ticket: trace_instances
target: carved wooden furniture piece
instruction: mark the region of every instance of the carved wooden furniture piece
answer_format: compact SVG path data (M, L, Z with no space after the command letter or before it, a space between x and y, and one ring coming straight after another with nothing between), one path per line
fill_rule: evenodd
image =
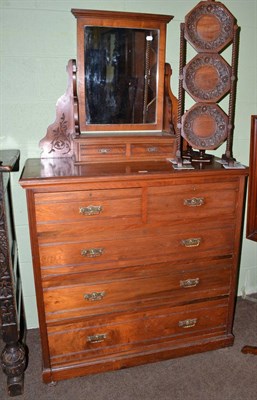
M226 150L223 157L225 161L232 165L234 161L232 153L232 140L234 125L234 115L237 74L238 42L239 29L234 17L221 1L205 0L200 2L185 16L185 22L181 24L180 55L180 66L179 99L178 126L181 136L178 136L177 155L180 164L183 152L181 141L181 137L188 143L187 156L200 161L208 161L211 156L205 154L205 150L215 150L226 140ZM220 53L232 43L231 66L227 63ZM186 59L187 51L187 42L198 52L188 63ZM196 102L190 109L185 112L185 92ZM229 103L227 113L223 110L219 103L229 92ZM195 150L200 150L198 154Z
M19 169L19 150L2 150L0 153L0 252L0 333L5 346L1 354L1 366L4 372L7 376L7 382L8 394L12 397L23 393L24 372L26 367L26 353L24 344L22 343L24 326L24 313L22 299L22 290L19 272L19 268L17 246L13 222L11 193L10 180L10 173Z
M240 248L245 185L247 169L225 169L218 159L214 158L208 163L192 163L191 169L177 170L171 162L176 156L179 132L177 128L178 102L170 88L171 67L165 63L165 32L170 16L81 10L71 10L77 19L78 61L71 60L68 65L68 87L66 93L57 101L56 120L48 129L46 137L41 140L42 158L27 160L19 183L26 190L43 359L43 381L48 382L136 365L223 347L233 344L233 320ZM230 67L216 54L214 67L226 74ZM230 90L229 82L217 89L214 98ZM140 47L143 58L136 62ZM200 73L199 83L203 86L204 80ZM199 56L202 64L207 60Z
M257 115L251 115L251 133L250 148L249 171L249 177L248 196L247 219L246 234L247 238L256 242L257 242ZM257 346L243 346L242 352L246 354L252 354L257 355Z

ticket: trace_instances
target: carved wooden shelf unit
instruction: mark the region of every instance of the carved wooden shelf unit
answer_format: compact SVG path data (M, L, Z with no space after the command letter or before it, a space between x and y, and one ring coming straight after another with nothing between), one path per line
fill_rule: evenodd
M10 174L13 171L18 171L20 154L18 150L2 150L0 153L0 253L0 333L5 345L1 354L1 366L4 372L7 376L7 387L9 396L15 396L23 393L24 373L27 364L26 351L23 341L25 322L22 295L22 288L20 276L18 253L13 217Z
M213 158L207 163L193 163L190 168L176 169L170 160L177 157L179 141L177 127L178 103L170 88L171 67L165 63L165 45L166 25L171 16L79 10L72 10L78 21L78 67L73 59L68 64L68 89L58 101L56 122L49 126L46 137L40 141L41 158L27 160L19 183L26 189L34 271L43 355L43 381L47 382L137 365L219 348L233 344L233 321L239 262L245 186L248 169L225 169L218 159ZM127 50L125 59L131 54L138 55L138 45L132 46L135 39L139 40L143 60L138 63L128 62L122 80L116 72L122 72L123 48ZM118 82L126 93L120 97L114 86ZM95 76L90 68L94 63Z

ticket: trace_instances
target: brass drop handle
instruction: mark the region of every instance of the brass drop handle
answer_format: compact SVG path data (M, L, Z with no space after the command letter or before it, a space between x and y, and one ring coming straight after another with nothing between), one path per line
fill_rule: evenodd
M205 202L204 198L200 197L198 198L194 197L189 199L184 199L184 205L186 206L193 207L197 207L201 206L205 204Z
M100 291L102 292L96 292L88 293L84 294L84 299L88 301L99 301L103 299L106 293L105 291Z
M192 279L182 280L180 282L180 287L187 288L195 287L199 284L200 280L199 278L190 278Z
M179 324L179 327L185 328L185 329L194 327L195 326L197 322L197 318L192 318L194 319L188 319L179 321L178 326Z
M197 247L199 246L201 242L201 238L187 238L189 239L185 239L181 241L182 245L186 247Z
M107 339L107 334L105 333L103 334L99 334L91 335L87 337L87 342L90 343L98 343L102 342Z
M89 216L93 215L97 215L101 213L103 209L104 208L100 205L98 206L91 205L84 207L80 207L79 209L79 213L85 215Z
M81 251L81 255L85 257L93 258L94 257L98 257L102 255L104 251L104 248L91 248L89 249L82 249Z

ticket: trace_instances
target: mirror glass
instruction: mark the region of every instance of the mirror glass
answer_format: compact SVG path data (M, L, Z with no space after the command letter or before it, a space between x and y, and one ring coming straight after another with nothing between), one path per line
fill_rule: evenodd
M86 125L91 124L152 124L156 122L157 75L158 59L158 44L159 30L146 29L92 26L84 26L84 42L85 56L84 60L85 76L85 85Z

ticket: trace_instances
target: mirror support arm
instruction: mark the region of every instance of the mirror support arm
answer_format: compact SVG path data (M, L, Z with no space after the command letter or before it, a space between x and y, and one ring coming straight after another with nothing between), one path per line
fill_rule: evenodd
M53 158L72 157L74 153L73 138L79 134L78 109L78 105L76 83L76 73L77 69L75 60L69 60L67 67L68 81L66 92L58 100L56 104L56 119L48 128L45 137L40 141L39 146L42 149L41 158Z
M171 79L172 71L171 67L169 63L165 63L164 89L164 110L163 129L165 132L176 135L178 130L177 126L178 112L178 100L171 90Z

